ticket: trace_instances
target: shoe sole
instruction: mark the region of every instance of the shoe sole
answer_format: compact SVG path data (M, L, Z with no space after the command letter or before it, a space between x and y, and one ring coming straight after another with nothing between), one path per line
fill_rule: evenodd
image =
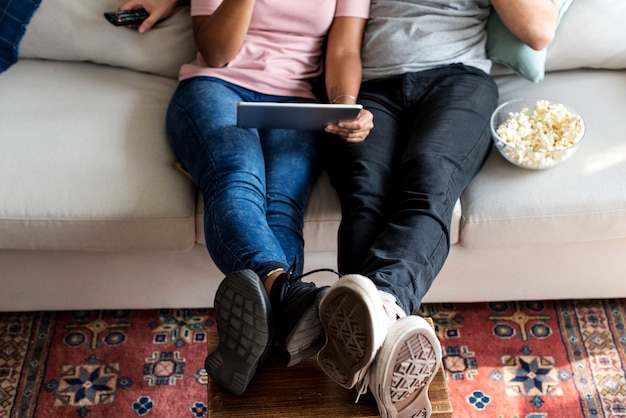
M212 380L225 390L235 395L241 395L247 388L259 365L268 353L271 340L271 312L268 297L256 274L248 269L227 275L217 289L214 306L219 343L215 351L208 355L205 361L205 369Z
M324 342L323 337L323 329L319 317L319 306L324 295L328 292L328 288L324 288L319 291L310 307L305 310L301 317L285 340L285 347L288 357L287 367L291 367L298 364L302 361L309 358L317 353L321 348Z
M410 316L399 320L390 327L386 339L370 372L370 388L376 400L382 418L427 418L431 416L432 409L428 396L428 389L430 384L441 366L441 346L433 329L422 317Z
M325 344L318 354L318 362L320 367L331 379L344 388L352 388L367 371L384 339L386 331L386 325L381 325L377 323L387 318L377 289L371 280L362 276L350 275L342 278L334 284L320 303L319 311L320 320L326 336ZM381 333L381 326L385 331Z

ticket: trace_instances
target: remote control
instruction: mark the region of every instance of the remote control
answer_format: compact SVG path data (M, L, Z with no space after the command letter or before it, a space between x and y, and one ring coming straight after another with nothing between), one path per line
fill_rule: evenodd
M142 23L150 14L144 9L142 8L140 9L124 11L106 12L105 11L104 15L107 20L111 23L116 26L123 26L138 25Z

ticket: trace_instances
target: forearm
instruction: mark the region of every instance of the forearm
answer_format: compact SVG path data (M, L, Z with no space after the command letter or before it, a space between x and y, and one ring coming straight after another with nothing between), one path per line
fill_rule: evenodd
M211 16L196 16L193 20L195 40L199 50L207 65L214 67L222 67L228 64L241 48L247 34L254 6L256 0L224 0Z
M558 0L492 0L492 4L498 14L504 23L515 36L532 48L536 50L540 50L546 48L552 41L555 35L559 11Z
M354 103L359 92L362 79L361 49L365 20L361 19L344 17L335 19L329 31L325 62L326 76L325 81L328 98L331 103Z
M334 56L327 56L326 63L326 72L325 77L326 90L328 98L331 103L351 104L355 103L360 89L362 69L361 64L360 55L350 54L342 54Z

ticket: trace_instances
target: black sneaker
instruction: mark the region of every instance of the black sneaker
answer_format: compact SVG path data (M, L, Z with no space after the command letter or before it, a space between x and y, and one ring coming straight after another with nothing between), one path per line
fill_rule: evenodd
M276 333L276 344L288 357L287 367L293 366L317 353L324 343L324 334L319 318L318 309L321 299L328 290L328 286L318 288L314 283L301 281L302 277L320 271L328 271L338 274L332 270L322 269L313 271L302 276L298 276L290 272L282 273L275 281L270 292L270 300L275 319Z
M272 310L265 290L258 276L252 270L242 270L227 275L218 287L215 298L214 307L219 343L215 351L208 355L205 361L205 368L210 378L222 388L235 395L241 395L245 391L259 366L269 354L273 334L272 323Z

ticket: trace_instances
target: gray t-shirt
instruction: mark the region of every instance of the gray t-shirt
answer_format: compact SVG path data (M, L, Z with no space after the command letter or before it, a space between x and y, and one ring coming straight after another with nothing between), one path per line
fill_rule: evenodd
M488 73L491 68L491 61L487 58L485 48L486 37L485 24L491 10L490 0L372 0L370 16L365 32L362 56L363 60L363 79L368 80L424 70L453 63L460 63L476 67Z

